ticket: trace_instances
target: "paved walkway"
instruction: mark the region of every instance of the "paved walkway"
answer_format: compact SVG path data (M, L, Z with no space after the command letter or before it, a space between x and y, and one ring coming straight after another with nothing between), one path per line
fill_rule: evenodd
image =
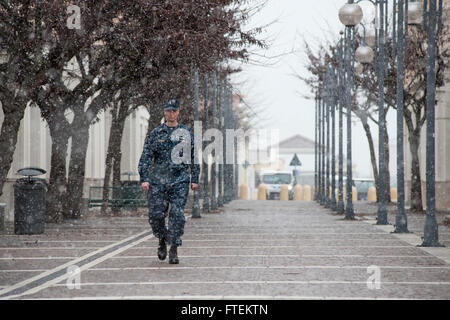
M90 218L57 225L47 225L45 235L14 236L9 225L8 234L0 236L0 299L121 299L340 299L450 299L450 253L450 229L444 226L439 227L440 236L448 247L435 251L417 247L420 231L416 226L414 232L402 238L390 233L392 226L374 226L373 216L365 215L354 221L347 221L313 202L275 201L232 201L217 213L203 214L201 219L188 218L183 239L183 246L179 249L180 265L172 265L159 261L156 255L157 241L150 232L145 212L126 217Z

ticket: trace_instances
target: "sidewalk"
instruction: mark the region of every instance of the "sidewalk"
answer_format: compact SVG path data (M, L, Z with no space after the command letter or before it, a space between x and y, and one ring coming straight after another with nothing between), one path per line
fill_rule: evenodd
M128 217L93 217L60 225L47 225L45 235L22 236L13 235L9 226L9 234L0 236L0 298L29 299L121 299L366 299L450 299L450 265L444 260L410 243L412 238L423 235L423 217L408 216L409 228L414 233L402 240L388 231L392 226L374 226L374 213L355 204L358 220L348 221L313 202L279 201L232 201L217 213L202 214L202 219L191 219L189 212L182 246L179 250L180 264L173 266L156 258L157 242L150 231L145 210ZM439 226L440 241L447 246L438 254L444 256L450 252L450 229L445 226ZM395 221L395 215L389 213L389 223ZM70 273L71 269L80 273Z

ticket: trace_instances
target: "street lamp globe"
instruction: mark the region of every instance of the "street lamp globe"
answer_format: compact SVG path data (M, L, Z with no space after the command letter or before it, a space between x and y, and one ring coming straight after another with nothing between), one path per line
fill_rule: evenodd
M364 63L370 63L373 61L374 57L374 53L371 47L363 45L358 47L355 52L355 59L357 62Z
M361 8L358 4L353 4L355 3L350 4L346 3L339 11L339 18L341 22L341 23L348 27L353 26L354 26L360 23L363 17L363 12Z
M375 46L375 41L376 37L375 34L375 30L373 29L371 29L367 31L365 35L365 41L368 46L373 47Z
M422 5L418 2L410 2L408 6L408 24L413 25L420 25L422 22Z

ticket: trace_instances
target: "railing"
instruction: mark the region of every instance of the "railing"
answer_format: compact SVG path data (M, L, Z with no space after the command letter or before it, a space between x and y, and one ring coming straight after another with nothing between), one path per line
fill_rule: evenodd
M109 207L143 207L147 206L147 199L146 192L141 189L140 184L135 186L116 186L108 187L108 192L109 196L105 204ZM102 206L103 202L103 187L98 186L94 186L89 188L89 207Z

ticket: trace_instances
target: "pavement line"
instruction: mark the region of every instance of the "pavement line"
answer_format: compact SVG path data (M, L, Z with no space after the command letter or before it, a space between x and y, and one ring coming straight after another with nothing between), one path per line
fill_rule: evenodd
M120 267L98 268L92 268L86 271L109 271L142 270L181 270L212 269L362 269L366 270L368 266L196 266L182 267L179 266L175 267ZM378 266L382 269L450 269L450 266L431 266L433 267L427 266Z
M373 297L336 297L314 296L276 296L241 295L243 296L235 295L230 296L210 295L183 295L181 296L104 296L96 297L98 296L55 298L23 299L26 300L430 300L428 299L406 298Z
M29 292L36 292L45 287L45 284L52 283L56 279L59 281L70 276L67 272L68 266L77 266L81 269L86 267L88 265L93 265L92 262L96 262L99 263L102 257L109 257L116 253L122 252L119 248L128 248L130 243L133 245L142 241L142 239L146 239L152 236L151 232L145 231L122 240L118 242L102 248L71 261L33 277L25 280L0 291L0 299L7 298L16 297Z
M112 286L135 285L181 285L185 284L189 285L198 284L251 284L249 285L258 284L362 284L367 285L367 281L344 281L312 280L232 280L226 281L157 281L125 282L86 282L81 284L81 287L90 286ZM431 282L429 281L407 281L403 282L399 281L382 281L383 286L387 284L394 285L450 285L450 282L442 281ZM66 286L65 283L55 283L47 287L59 287Z
M8 247L6 248L0 248L0 249L13 250L27 250L31 249L35 250L37 249L41 250L58 249L63 249L74 250L78 249L82 250L93 249L100 249L105 247L29 247L23 248L25 247L18 248L12 247ZM114 243L116 243L115 241Z
M282 239L273 239L267 240L263 238L259 239L248 239L244 238L242 239L190 239L192 240L187 239L183 239L183 243L186 242L225 242L223 241L230 242L245 242L250 241L259 242L264 241L277 242L281 242L285 241L292 242L296 241L300 242L311 241L317 241L317 239L288 239L290 238ZM399 240L395 238L387 239L366 239L368 238L362 239L355 238L343 239L332 239L320 238L320 241L361 241L399 241Z
M241 235L245 235L245 236L249 235L274 236L285 236L289 235L289 233L203 233L199 234L191 234L188 236L224 236L231 235L229 236ZM306 235L314 235L318 237L320 237L323 235L385 235L385 233L381 232L374 233L370 232L360 233L339 233L336 232L332 233L320 233L320 236L316 233L301 233L301 236ZM291 235L295 236L299 236L300 235L296 233L292 233Z
M356 245L350 246L341 246L335 245L337 246L329 245L307 245L303 246L299 245L291 246L247 246L241 245L243 246L215 246L211 247L211 246L204 247L200 246L194 247L189 247L192 248L248 248L246 249L253 248L276 248L274 247L281 248L287 247L304 248L349 248L353 249L358 248L411 248L411 246L409 245L403 245L393 246L389 245L385 246L360 246ZM155 247L145 246L140 246L136 248L145 249L151 249Z
M236 254L231 254L227 255L223 254L221 255L182 255L181 258L222 258L227 257L225 258L232 257L276 257L310 257L310 256L295 254ZM122 256L117 256L111 258L113 259L145 259L154 257L154 255L124 255ZM416 256L422 258L434 258L436 257L430 256ZM368 257L380 258L380 256L360 256L364 258ZM394 257L398 257L402 258L405 256L391 256ZM333 256L328 256L331 257Z
M48 270L46 269L2 269L4 270L0 270L0 274L2 272L43 272Z
M118 240L37 240L37 244L40 243L53 243L55 242L60 243L58 242L64 243L68 242L69 243L75 243L92 242L107 243L111 242L115 242ZM28 242L31 240L20 240L20 241L24 242Z
M433 258L433 259L437 257L430 255L375 255L371 256L363 255L294 255L298 257L312 257L310 258L319 257L330 257L367 258ZM44 257L37 256L33 257L5 257L0 258L0 260L55 260L72 259L77 258L77 256L67 257ZM214 256L212 257L224 256L228 257L241 256L245 256L243 255L209 255L207 256L185 256L188 257L207 257ZM131 258L144 258L155 257L153 256L147 256L119 256L114 258L124 258L122 257ZM271 256L275 256L273 255L244 255L250 257L255 256L264 256L262 257ZM276 256L293 256L293 255L274 255ZM190 251L193 248L189 248ZM0 270L1 273L4 270Z
M78 258L76 257L9 257L5 258L1 257L0 260L58 260L69 259Z

